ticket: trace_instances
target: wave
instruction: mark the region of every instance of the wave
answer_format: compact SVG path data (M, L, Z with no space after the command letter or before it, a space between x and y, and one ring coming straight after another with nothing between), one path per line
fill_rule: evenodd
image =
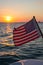
M19 24L15 25L17 24L9 24L10 27L7 27L8 28L10 29L6 29L6 25L7 24L0 25L1 26L0 33L0 65L9 65L11 63L15 62L19 60L26 59L39 59L43 60L43 39L41 37L35 40L30 42L17 47L17 45L16 47L13 41L13 30L14 26L18 26L22 24L21 23ZM41 24L40 23L40 27L42 30L43 32L43 25ZM3 62L3 63L2 64L2 62Z

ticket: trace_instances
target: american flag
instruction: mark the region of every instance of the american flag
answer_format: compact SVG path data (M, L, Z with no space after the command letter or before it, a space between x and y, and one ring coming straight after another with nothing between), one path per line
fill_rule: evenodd
M14 27L13 34L13 40L15 45L18 46L19 46L26 43L36 39L37 37L38 39L41 35L37 25L35 20L32 19L32 20L23 25L22 25L15 29Z

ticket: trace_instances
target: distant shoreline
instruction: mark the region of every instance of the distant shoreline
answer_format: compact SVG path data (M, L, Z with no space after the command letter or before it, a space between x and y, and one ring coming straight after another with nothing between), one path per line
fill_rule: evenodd
M25 22L13 22L11 23L8 24L19 23L27 23ZM7 24L9 23L1 22L0 21L0 25L1 23L4 24L2 23ZM37 22L39 23L43 23L43 22Z

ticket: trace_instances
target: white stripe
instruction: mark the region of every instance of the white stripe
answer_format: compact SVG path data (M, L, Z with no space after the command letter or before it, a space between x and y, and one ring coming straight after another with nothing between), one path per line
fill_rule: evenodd
M17 42L25 40L31 38L29 37L33 38L31 37L36 36L36 33L38 36L38 32L37 32L33 34L29 36L29 34L27 37L16 39L14 37L15 42Z
M14 37L25 36L25 35L21 35L23 33L24 34L24 32L18 34L13 34ZM30 35L31 34L36 31L38 31L36 29L34 30L33 31L28 33L28 34L25 34L28 35L29 34ZM25 32L26 33L26 31Z
M24 38L25 37L30 37L36 34L38 34L38 31L33 34L29 35L29 33L19 37L14 37L15 40Z
M14 38L16 36L21 36L27 33L25 32L27 31L17 34L14 34Z
M18 30L25 28L23 27L25 26L21 26L16 29Z
M25 29L21 29L23 30L16 30L12 33L17 34L25 31Z
M39 36L38 34L37 36L35 36L29 39L27 39L18 43L19 42L15 43L17 42L13 42L17 45L20 44L24 44L24 43L32 41L32 39L33 39Z

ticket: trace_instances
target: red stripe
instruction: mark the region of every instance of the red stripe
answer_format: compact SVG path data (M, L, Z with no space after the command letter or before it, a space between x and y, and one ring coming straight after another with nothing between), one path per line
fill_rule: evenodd
M18 34L14 34L13 36L15 37L16 35L17 37L20 36L27 34L26 33L26 31L23 32Z
M12 38L15 40L19 40L31 37L37 34L38 34L37 30L36 33L35 31L33 35L33 32L31 35L27 34L23 36L17 37Z
M20 28L16 28L16 31L14 28L13 33L14 34L15 34L23 30L24 30L24 26L22 26L21 30Z
M27 34L26 35L26 31L21 33L15 34L13 34L14 37L18 37L28 35L29 34L29 35L33 34L38 30L35 30L29 33ZM25 34L24 35L24 33L25 33Z
M23 30L24 29L24 25L21 29L17 28L16 27L16 31L14 28L13 32Z
M39 32L35 30L34 32L28 33L24 35L20 36L13 36L14 39L18 39L22 38L33 35L36 33L37 33Z
M17 34L13 34L13 37L22 37L28 35L35 34L33 33L37 32L37 30L35 30L31 32L26 34L26 32L24 32Z
M24 25L23 25L19 27L18 26L17 30L20 30L24 28Z
M15 40L14 38L15 42L19 42L18 43L28 39L34 38L33 37L38 35L38 33L37 33L35 34L34 35L29 37L29 36L26 37L21 39L17 39Z
M19 31L17 30L12 33L16 34L21 33L27 31L24 29L20 30Z
M14 42L16 46L19 46L26 43L36 39L37 38L41 37L38 35L30 39L25 40L21 42L17 43Z

